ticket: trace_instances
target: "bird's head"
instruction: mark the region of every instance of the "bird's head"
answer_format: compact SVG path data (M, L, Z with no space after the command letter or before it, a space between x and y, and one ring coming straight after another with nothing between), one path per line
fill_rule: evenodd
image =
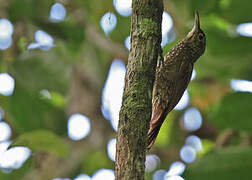
M194 25L192 29L187 35L184 40L184 41L188 46L190 52L188 52L192 55L193 63L204 53L206 45L206 38L205 34L200 28L200 20L199 15L197 11L195 11L195 20Z

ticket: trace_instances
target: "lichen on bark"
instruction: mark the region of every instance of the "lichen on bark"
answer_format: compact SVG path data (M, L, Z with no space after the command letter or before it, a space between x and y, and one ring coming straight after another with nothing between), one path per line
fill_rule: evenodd
M139 32L143 38L147 38L151 36L155 35L158 30L158 23L149 18L144 18L140 21L139 26L140 24L140 32Z
M115 171L117 180L130 180L135 179L139 180L144 179L146 148L146 139L151 117L153 83L155 78L155 72L157 61L161 46L160 47L161 39L161 27L163 8L163 0L133 0L132 5L131 30L131 50L129 54L128 61L122 105L120 112L117 140L116 164Z

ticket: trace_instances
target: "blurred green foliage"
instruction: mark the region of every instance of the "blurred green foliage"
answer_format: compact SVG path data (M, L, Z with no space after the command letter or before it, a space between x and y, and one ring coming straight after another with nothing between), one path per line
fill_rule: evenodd
M82 172L84 172L92 176L93 173L99 169L104 167L112 169L114 168L114 164L112 162L108 157L106 153L107 152L103 150L103 151L92 150L88 152L83 156L83 157L82 161L83 165L81 168Z
M15 29L12 48L5 51L0 51L0 72L9 72L15 79L15 90L13 95L9 97L0 96L0 105L5 111L5 121L9 123L12 129L12 139L15 145L24 145L29 147L34 153L41 152L54 156L60 161L66 160L76 153L77 148L83 148L83 154L74 160L76 164L69 167L68 177L74 177L80 173L86 173L90 175L100 168L108 168L113 169L113 162L108 159L106 152L106 144L110 137L114 137L115 133L110 126L109 122L97 116L101 114L100 109L101 93L111 61L116 58L122 58L127 63L127 56L122 56L127 52L126 48L121 48L121 52L115 52L107 47L123 47L125 38L130 34L130 17L122 17L113 8L112 1L90 0L63 1L67 9L67 17L65 21L57 24L48 21L50 6L56 1L50 0L13 0L5 2L5 6L1 9L0 17L7 17L14 25ZM199 9L201 20L201 27L206 32L207 40L207 46L206 53L198 61L195 66L197 74L196 79L190 84L188 89L191 96L190 106L199 108L203 116L204 122L202 130L195 132L198 136L203 138L203 145L204 151L198 155L197 161L189 166L184 175L187 180L230 179L252 179L250 171L252 164L251 138L252 126L251 110L252 94L243 92L236 93L231 90L229 84L231 78L252 80L252 43L251 38L239 36L236 32L236 27L239 23L252 22L252 1L248 0L190 0L172 1L164 1L166 11L170 13L173 18L177 34L176 41L164 47L164 54L173 47L177 41L181 40L190 29L193 21L193 13L195 9ZM181 121L184 111L174 111L167 117L167 121L162 128L153 151L162 159L159 168L168 170L171 161L179 160L179 149L184 143L185 137L190 133L184 131L181 127ZM67 117L78 110L91 117L92 128L90 137L79 142L71 143L67 139ZM26 46L34 40L34 32L39 29L45 30L54 37L55 45L50 51L33 50L28 52ZM35 170L43 171L35 164L35 156L32 156L23 167L8 174L0 172L0 179L21 179ZM99 25L100 18L107 11L115 12L118 22L116 29L106 38ZM227 129L232 129L238 131L235 145L219 148L215 145L218 138ZM77 84L85 87L81 89L73 82L80 77L75 76L75 67L81 67L89 81L79 80ZM51 92L51 99L44 98L40 92L43 88ZM89 105L82 104L81 97L87 98ZM96 101L89 101L88 97L95 97ZM88 110L94 103L95 110ZM151 172L146 176L151 180ZM78 92L78 98L72 96ZM75 146L83 143L85 146ZM91 32L97 36L91 36Z
M240 93L234 93L226 95L219 104L214 107L212 111L213 115L212 116L213 121L212 121L218 128L223 129L231 128L235 130L245 131L250 132L252 132L251 119L252 115L251 106L252 98L252 94L250 93L244 93L238 92Z
M219 180L227 179L232 180L241 179L248 180L252 178L251 173L248 173L252 165L252 148L231 147L223 149L218 149L208 154L204 157L192 164L186 171L184 175L186 179L200 180L204 179L205 180L210 180L214 179Z

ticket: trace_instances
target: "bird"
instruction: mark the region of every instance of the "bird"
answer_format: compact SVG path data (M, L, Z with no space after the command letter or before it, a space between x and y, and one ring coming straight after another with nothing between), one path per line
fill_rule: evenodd
M156 70L154 83L153 87L152 106L152 113L151 117L150 126L147 137L147 150L150 150L154 143L156 139L160 129L165 119L169 112L173 110L181 98L188 85L190 81L193 69L194 64L198 59L198 58L204 54L206 47L206 35L200 27L200 19L199 14L197 10L195 10L195 16L194 25L191 31L187 34L185 38L176 44L164 57L162 61L157 65Z

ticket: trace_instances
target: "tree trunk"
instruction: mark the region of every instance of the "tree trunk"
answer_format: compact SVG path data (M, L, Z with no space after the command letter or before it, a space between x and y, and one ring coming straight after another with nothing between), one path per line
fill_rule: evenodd
M144 179L145 166L146 146L147 130L148 132L151 117L152 101L152 93L158 56L161 49L160 42L161 44L161 27L163 8L163 0L133 0L132 5L131 32L131 49L129 55L124 89L122 106L120 111L120 115L117 139L116 165L115 170L117 180L130 180L135 179L140 180Z

